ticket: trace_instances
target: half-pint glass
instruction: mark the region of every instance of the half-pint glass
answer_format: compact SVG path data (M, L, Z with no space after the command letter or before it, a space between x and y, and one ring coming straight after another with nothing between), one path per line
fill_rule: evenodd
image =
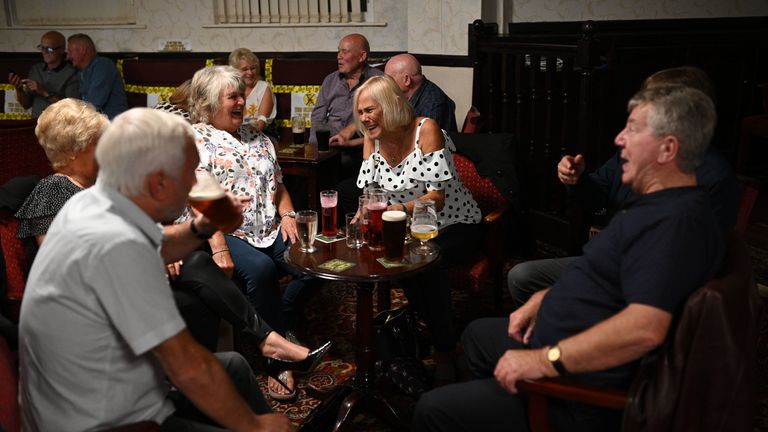
M367 236L368 246L370 250L378 251L383 249L382 231L383 227L382 215L387 206L387 195L384 189L372 189L368 191L368 201L367 205L368 211L368 227Z
M335 237L337 234L337 214L338 192L335 190L325 190L320 192L320 199L322 211L322 235L326 237Z
M302 252L311 253L317 251L313 246L317 229L317 212L310 210L304 210L297 212L296 217L297 230L300 242L300 249Z

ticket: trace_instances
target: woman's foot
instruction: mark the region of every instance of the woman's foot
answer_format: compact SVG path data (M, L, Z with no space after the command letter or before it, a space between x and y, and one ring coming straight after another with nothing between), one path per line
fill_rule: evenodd
M275 400L283 402L287 401L291 401L295 399L297 395L296 386L292 372L288 371L285 371L280 373L278 377L281 382L271 377L268 378L268 395Z
M276 358L284 360L295 361L300 361L306 358L310 351L308 348L289 341L278 333L274 331L267 336L260 348L263 355L266 357Z

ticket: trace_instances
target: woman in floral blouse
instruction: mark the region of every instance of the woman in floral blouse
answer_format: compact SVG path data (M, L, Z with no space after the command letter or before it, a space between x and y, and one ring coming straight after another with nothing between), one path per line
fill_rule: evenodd
M197 139L196 143L201 159L199 169L209 171L222 186L239 196L251 197L244 204L244 223L230 234L217 233L210 241L213 257L217 264L228 273L236 272L246 283L246 296L263 318L278 332L285 335L290 320L296 315L295 307L303 301L302 296L312 291L306 288L307 284L314 284L318 281L298 272L286 264L283 256L287 243L297 241L298 235L291 198L284 185L275 150L270 140L262 133L243 124L245 83L239 71L229 66L216 66L201 69L193 77L190 94L192 123ZM287 392L276 383L270 380L270 395L277 399L289 399L296 396L292 376L284 376L291 390ZM281 301L279 295L279 277L287 273L293 276Z

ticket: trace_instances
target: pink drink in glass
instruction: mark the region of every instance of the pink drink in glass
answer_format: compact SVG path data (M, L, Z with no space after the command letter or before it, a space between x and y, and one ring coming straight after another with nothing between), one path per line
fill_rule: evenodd
M383 243L382 232L383 226L382 215L387 207L387 202L369 202L368 206L369 212L369 219L367 231L367 235L368 245L371 250L383 250Z
M335 237L337 234L337 216L336 212L338 199L338 195L336 191L322 191L320 198L322 210L322 235L326 237Z

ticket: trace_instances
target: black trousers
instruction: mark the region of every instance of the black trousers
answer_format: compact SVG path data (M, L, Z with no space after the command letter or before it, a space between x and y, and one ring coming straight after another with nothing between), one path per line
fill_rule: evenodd
M212 352L216 350L219 324L221 318L231 324L235 330L241 330L253 335L257 341L263 341L272 330L271 326L258 316L255 310L236 284L225 275L206 251L194 251L184 258L180 276L171 282L177 306L188 328L196 340Z
M271 409L261 393L258 383L247 362L240 354L232 352L214 354L225 369L241 398L246 402L253 412L260 414L270 413ZM172 432L216 432L226 430L217 426L193 405L184 395L177 391L172 391L169 396L177 410L161 424L161 430Z
M433 241L439 245L441 254L439 262L433 269L401 281L400 283L409 302L424 320L432 335L433 343L436 351L445 352L453 350L456 344L456 332L454 324L451 292L452 286L447 274L447 270L473 254L479 243L477 239L481 238L482 227L478 224L467 224L457 223L441 229L438 236Z
M472 322L466 329L462 337L466 360L474 379L467 382L443 386L423 394L418 402L413 419L412 431L528 431L527 402L525 393L514 395L509 393L497 383L493 375L497 363L506 350L525 348L507 335L508 318L483 318ZM620 431L621 413L553 399L550 405L550 419L555 431Z

